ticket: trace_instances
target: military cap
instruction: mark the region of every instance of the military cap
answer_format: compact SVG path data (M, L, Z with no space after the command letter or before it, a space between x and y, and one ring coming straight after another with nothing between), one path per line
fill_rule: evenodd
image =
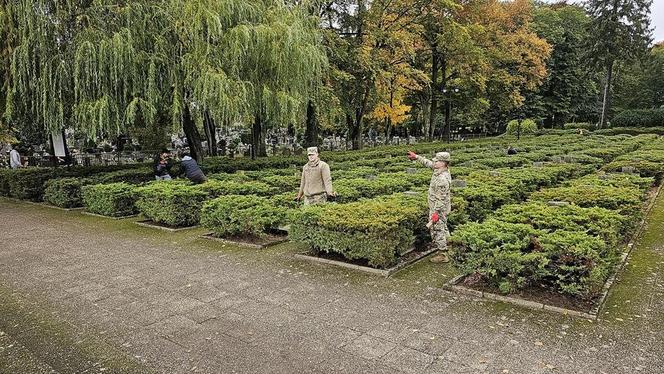
M436 162L437 161L441 161L450 162L451 156L450 158L450 153L446 152L437 152L435 155L435 156L432 161Z
M313 154L318 154L318 148L316 147L308 147L307 149L307 153L308 155Z

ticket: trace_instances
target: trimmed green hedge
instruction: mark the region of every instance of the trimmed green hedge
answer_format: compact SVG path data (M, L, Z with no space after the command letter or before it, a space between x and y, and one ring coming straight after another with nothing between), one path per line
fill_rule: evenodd
M200 224L213 231L215 235L221 237L238 236L263 237L269 229L274 228L285 221L287 208L278 207L271 203L269 199L253 195L226 195L207 202L202 206Z
M466 274L478 273L504 293L508 293L531 286L537 286L583 298L593 297L601 290L604 282L612 270L618 258L617 248L606 245L599 237L580 232L558 230L551 233L536 229L527 224L503 222L495 219L490 219L482 223L470 223L460 226L453 234L450 240L454 263Z
M565 123L563 127L563 129L568 130L572 130L581 129L591 131L596 129L596 124L587 122L579 122L577 123L573 122L571 123Z
M170 182L161 181L151 183L145 186L136 188L138 199L136 202L136 206L143 215L152 221L176 227L180 226L182 227L198 225L200 217L200 212L203 202L208 198L209 193L200 188L201 185L193 186L175 182Z
M636 109L632 110L626 110L615 116L611 122L613 127L651 127L664 126L664 109Z
M393 196L345 204L331 204L307 206L293 212L289 234L292 240L305 242L315 251L340 254L350 260L362 259L367 261L369 266L383 268L394 264L400 255L415 244L418 234L418 228L423 228L427 220L427 210L421 208L421 199L397 194Z
M593 207L600 207L617 211L626 216L639 217L643 193L639 188L633 187L619 187L582 184L564 187L560 187L545 189L535 192L530 197L532 201L565 201L579 206L588 208Z
M49 168L44 168L37 167L33 168L22 168L11 171L7 176L10 196L18 199L36 201L42 201L44 192L44 183L48 180L53 177L54 173L53 169Z
M64 208L68 208L81 207L83 204L81 190L84 185L91 184L93 181L89 179L75 178L61 178L48 180L45 184L44 201L52 205Z
M132 215L136 213L135 203L137 196L135 186L125 183L113 183L109 184L101 184L82 186L82 199L87 211L93 213L113 217L118 217Z

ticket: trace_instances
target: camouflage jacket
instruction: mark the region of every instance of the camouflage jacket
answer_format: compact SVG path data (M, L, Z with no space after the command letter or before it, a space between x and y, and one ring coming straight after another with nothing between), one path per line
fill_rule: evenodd
M430 183L428 194L428 201L430 213L431 214L436 211L444 214L447 216L451 211L451 175L448 170L434 170ZM418 155L417 157L417 161L429 168L433 169L433 162L430 160Z

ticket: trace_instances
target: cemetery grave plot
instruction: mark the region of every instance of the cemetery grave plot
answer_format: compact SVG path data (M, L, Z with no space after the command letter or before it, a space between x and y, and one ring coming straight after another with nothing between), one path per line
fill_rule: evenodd
M508 139L496 138L453 144L429 143L406 146L390 146L371 150L322 153L321 158L331 165L334 185L339 197L335 203L304 207L293 201L299 185L301 166L307 161L302 157L276 157L258 160L210 158L201 165L210 179L206 184L194 185L182 180L151 182L134 179L127 183L97 183L111 173L98 175L90 184L80 183L82 202L88 211L107 216L121 216L139 213L153 222L173 228L201 225L209 230L211 237L263 245L284 239L271 236L278 227L289 226L288 238L309 245L310 254L376 269L384 274L415 253L427 253L429 238L424 225L428 219L427 190L432 171L405 159L408 148L425 157L443 149L452 153L451 173L455 182L452 189L452 210L448 222L451 231L450 246L454 265L477 283L505 295L539 288L561 298L591 305L599 296L607 279L612 277L624 251L625 240L634 234L649 191L661 181L663 142L658 135L579 136L568 134L524 138L517 144L519 155L506 156ZM0 174L0 193L11 195L15 191ZM38 196L45 181L33 176L33 196ZM59 183L49 181L49 186L76 189L69 181ZM51 187L50 195L58 196L57 187ZM579 217L592 217L583 222Z

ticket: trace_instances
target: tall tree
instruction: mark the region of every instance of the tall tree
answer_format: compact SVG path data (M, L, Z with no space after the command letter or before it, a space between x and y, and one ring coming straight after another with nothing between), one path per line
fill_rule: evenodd
M603 68L606 73L604 84L601 115L599 124L600 128L606 125L610 107L610 93L612 85L613 72L616 62L624 60L631 60L643 54L652 40L649 17L652 0L587 0L586 5L587 11L592 20L589 25L588 51L594 66Z
M613 106L617 112L628 109L647 109L664 108L664 41L651 48L649 53L642 58L620 68L620 74L616 75L613 98Z
M535 8L533 23L533 29L538 36L546 40L552 47L551 57L547 61L546 67L548 74L542 86L532 95L528 96L525 112L529 118L542 118L545 127L558 127L571 120L589 120L594 114L594 102L599 92L595 81L596 75L588 71L585 60L584 44L588 36L587 29L590 19L581 6L561 4L545 5Z

